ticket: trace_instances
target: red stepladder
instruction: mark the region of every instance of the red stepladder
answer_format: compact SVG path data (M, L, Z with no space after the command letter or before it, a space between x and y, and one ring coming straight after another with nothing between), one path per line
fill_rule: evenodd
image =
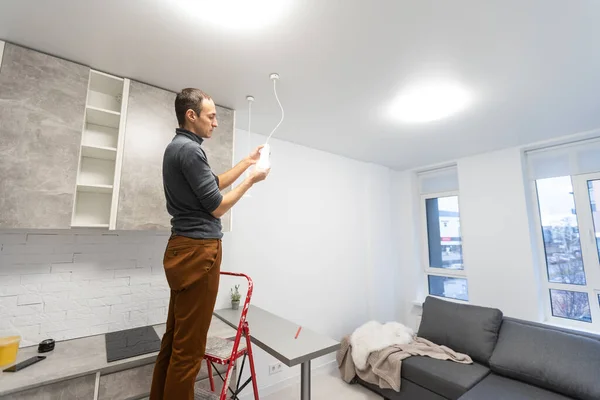
M221 275L225 275L245 278L248 282L248 291L242 309L234 340L209 336L207 340L205 356L211 391L196 391L195 395L195 399L200 400L227 400L228 392L232 393L230 399L235 400L239 400L239 395L244 388L251 382L253 387L254 399L259 400L259 396L252 349L250 331L248 323L246 319L253 290L253 283L250 277L242 273L224 272L220 272ZM215 393L215 387L213 373L213 368L215 364L220 365L227 365L225 377L215 368L216 372L223 381L223 386L219 394ZM236 385L234 390L229 386L236 360L243 358ZM250 376L240 387L240 382L246 359L248 359L250 370ZM242 341L242 336L244 339L244 344Z

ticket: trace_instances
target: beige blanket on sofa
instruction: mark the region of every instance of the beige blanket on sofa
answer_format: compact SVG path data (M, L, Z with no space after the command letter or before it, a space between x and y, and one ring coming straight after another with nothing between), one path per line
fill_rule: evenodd
M341 346L336 355L336 358L342 379L348 383L357 376L364 381L378 386L385 389L392 389L399 392L401 385L401 365L403 360L411 356L425 356L441 360L449 360L460 363L467 364L472 364L472 359L467 355L458 353L445 346L437 345L425 339L419 337L415 337L412 343L405 345L393 345L379 351L372 352L369 356L366 370L360 370L355 367L352 357L349 336L342 338Z

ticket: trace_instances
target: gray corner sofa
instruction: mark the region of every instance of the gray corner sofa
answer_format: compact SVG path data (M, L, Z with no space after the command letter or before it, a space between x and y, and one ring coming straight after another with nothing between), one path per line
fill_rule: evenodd
M468 365L417 356L410 357L402 362L400 392L381 388L356 378L357 382L380 394L386 400L552 400L567 399L600 400L600 336L551 327L546 325L506 317L497 309L445 301L429 296L424 303L421 323L417 335L470 356L474 362Z

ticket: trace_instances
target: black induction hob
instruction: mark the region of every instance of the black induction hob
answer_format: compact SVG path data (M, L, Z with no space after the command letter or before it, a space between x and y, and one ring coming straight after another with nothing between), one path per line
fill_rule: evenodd
M161 342L153 327L147 326L127 330L109 333L105 335L107 362L112 362L132 357L159 351Z

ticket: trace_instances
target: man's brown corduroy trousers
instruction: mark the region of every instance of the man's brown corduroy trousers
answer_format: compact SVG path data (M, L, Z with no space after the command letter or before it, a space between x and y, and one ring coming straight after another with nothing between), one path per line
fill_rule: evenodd
M194 400L194 385L205 353L207 334L210 325L218 291L222 253L222 240L196 239L179 236L171 236L164 254L164 266L167 280L171 290L166 330L161 343L161 348L156 361L151 389L150 400Z

